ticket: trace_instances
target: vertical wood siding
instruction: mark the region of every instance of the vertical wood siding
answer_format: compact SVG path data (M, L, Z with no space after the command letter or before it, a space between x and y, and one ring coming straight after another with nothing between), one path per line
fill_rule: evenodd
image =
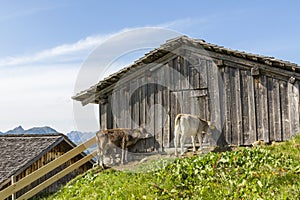
M198 114L201 118L211 121L215 125L211 145L220 144L220 139L222 144L243 145L249 145L258 139L266 142L287 140L299 131L299 123L300 119L299 112L299 80L292 84L286 79L262 72L259 76L252 76L250 68L226 65L218 66L211 60L207 60L193 53L193 60L178 56L164 62L161 66L153 70L149 68L137 77L130 80L114 89L112 93L108 95L108 102L99 106L100 127L103 129L115 127L126 127L130 128L145 127L153 136L153 141L147 141L139 145L139 151L152 151L155 143L160 144L156 150L160 151L164 148L173 147L174 129L174 121L177 114L182 113Z

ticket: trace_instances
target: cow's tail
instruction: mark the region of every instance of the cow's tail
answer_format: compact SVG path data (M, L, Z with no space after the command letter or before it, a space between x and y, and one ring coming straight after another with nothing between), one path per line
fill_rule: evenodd
M175 119L175 128L178 124L179 128L180 128L179 124L180 126L180 120L182 116L181 114L178 114Z
M104 130L101 130L97 132L96 135L98 146L97 155L98 153L98 165L100 165L103 169L105 168L104 163L105 146L106 142L107 143L106 139L107 139L104 132L102 131Z
M174 132L174 140L175 152L175 156L177 156L177 149L179 140L179 136L181 133L180 120L182 116L183 115L178 114L175 119Z

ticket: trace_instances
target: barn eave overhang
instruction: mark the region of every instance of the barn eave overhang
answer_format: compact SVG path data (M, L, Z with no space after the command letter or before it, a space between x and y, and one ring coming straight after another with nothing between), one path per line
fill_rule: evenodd
M241 59L256 63L258 67L260 65L271 67L269 68L284 70L295 75L296 78L300 77L300 68L297 64L286 61L280 60L273 57L265 56L234 50L206 42L200 39L193 39L186 36L181 36L176 38L169 40L164 44L157 48L151 51L144 56L137 60L132 64L124 68L102 80L93 86L74 95L71 99L81 102L83 106L91 103L98 104L102 102L105 97L103 98L100 96L106 96L102 94L102 90L117 83L123 75L131 72L138 69L138 67L144 64L148 64L164 56L168 53L173 51L183 46L191 47L194 49L200 49L208 52L208 56L210 52L215 53L219 55L229 56L237 59Z

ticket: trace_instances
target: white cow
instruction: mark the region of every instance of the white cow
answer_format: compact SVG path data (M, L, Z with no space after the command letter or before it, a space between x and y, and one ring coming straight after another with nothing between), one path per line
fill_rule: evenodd
M197 135L199 140L200 146L200 153L202 153L203 149L202 145L203 139L208 130L210 126L210 122L202 119L201 120L199 116L188 114L179 114L176 116L175 123L174 133L175 137L174 139L175 151L175 156L177 156L177 149L179 137L180 134L181 136L180 142L181 148L181 155L185 154L184 153L183 148L186 138L190 136L192 140L193 146L193 150L194 154L196 151L195 142L195 138Z

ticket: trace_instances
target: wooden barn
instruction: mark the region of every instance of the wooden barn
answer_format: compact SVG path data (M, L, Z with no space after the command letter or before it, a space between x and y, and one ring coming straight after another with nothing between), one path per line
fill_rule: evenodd
M153 141L146 141L139 146L138 151L145 152L153 149L149 148L154 142L158 143L160 149L173 147L173 133L175 116L179 113L189 113L199 115L204 119L211 121L215 126L210 137L205 141L210 145L249 145L255 141L262 140L266 142L287 140L300 131L299 123L300 119L299 111L300 103L299 93L300 81L300 67L295 64L269 57L233 50L205 42L204 40L190 38L186 36L182 36L170 40L150 52L130 65L102 80L90 88L75 95L73 99L79 101L84 105L91 103L99 104L99 116L101 129L107 129L116 127L129 128L143 127L153 134Z
M75 147L76 145L69 140L65 135L61 134L34 135L30 134L22 135L0 135L0 191L12 184L12 181L17 182L28 175ZM63 164L15 194L13 198L17 198L26 192L60 171L85 156L84 154L80 154L69 161L67 161ZM79 174L84 172L93 167L93 161L86 163L76 170L59 180L41 192L51 193L56 191L63 185Z

